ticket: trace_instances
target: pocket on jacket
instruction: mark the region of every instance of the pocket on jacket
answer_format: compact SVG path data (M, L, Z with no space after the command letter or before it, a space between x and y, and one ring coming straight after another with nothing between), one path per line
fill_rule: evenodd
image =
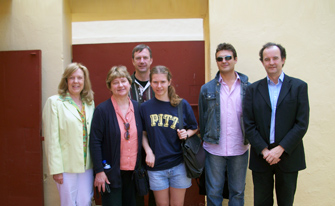
M208 137L215 137L217 133L216 128L217 128L216 123L217 125L216 116L216 94L214 93L210 93L206 94L206 101L208 105L205 118L206 120L205 125L205 136Z
M216 101L216 94L214 93L208 93L205 95L205 99L208 106L208 108L212 108L215 107Z

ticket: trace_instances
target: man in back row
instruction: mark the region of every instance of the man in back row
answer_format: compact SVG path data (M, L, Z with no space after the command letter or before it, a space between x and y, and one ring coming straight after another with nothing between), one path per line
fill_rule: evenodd
M154 95L153 91L150 85L149 77L150 73L150 67L153 61L152 54L150 47L144 44L140 44L135 46L132 52L132 62L135 68L135 70L132 76L132 83L129 95L131 99L135 100L141 104L142 103L151 99ZM149 190L149 206L155 206L155 199L152 190ZM144 206L144 196L136 196L136 206ZM144 162L145 154L143 149L142 158L142 165L145 165L145 160Z
M135 70L132 76L132 83L130 93L130 98L139 102L140 103L142 103L150 99L154 96L154 94L150 85L149 77L150 73L150 67L153 61L152 54L150 47L146 45L142 44L135 46L132 52L132 62L135 68Z
M309 121L309 103L308 98L307 85L304 81L288 76L282 71L286 58L286 49L279 44L271 43L266 43L260 51L260 59L267 73L267 77L252 84L247 88L244 103L244 119L246 136L251 145L249 168L252 170L252 174L254 186L254 206L269 206L273 205L273 189L275 184L278 206L289 206L293 205L294 197L297 183L298 171L306 168L303 143L302 139L307 130Z

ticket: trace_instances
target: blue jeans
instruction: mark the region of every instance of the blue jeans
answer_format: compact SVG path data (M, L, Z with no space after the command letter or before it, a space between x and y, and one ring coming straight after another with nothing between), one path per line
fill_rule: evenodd
M222 206L223 196L222 196L225 179L225 172L227 169L228 176L229 198L229 206L244 206L244 195L246 175L247 168L248 162L248 156L249 154L247 150L243 155L237 156L218 156L210 154L206 150L206 154L205 167L206 171L205 176L206 180L207 204L209 206Z

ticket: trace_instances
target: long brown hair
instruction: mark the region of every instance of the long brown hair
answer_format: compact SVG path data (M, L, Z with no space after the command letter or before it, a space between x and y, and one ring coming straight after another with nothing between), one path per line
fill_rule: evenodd
M83 71L84 75L84 87L80 94L84 101L89 105L93 103L93 97L94 93L92 90L88 69L83 65L75 62L68 65L65 69L63 73L62 78L59 84L58 89L58 94L64 97L65 97L67 92L68 92L68 77L70 77L72 73L74 73L77 69L81 69Z
M170 71L167 67L160 65L153 67L150 72L150 83L152 80L152 75L155 74L166 74L167 80L170 82L172 78L172 75ZM181 102L182 98L179 97L176 93L175 89L171 84L168 88L168 96L170 100L170 104L175 107Z

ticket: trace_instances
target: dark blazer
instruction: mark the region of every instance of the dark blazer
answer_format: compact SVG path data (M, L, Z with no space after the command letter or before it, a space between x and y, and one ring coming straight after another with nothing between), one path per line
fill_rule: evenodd
M307 85L304 81L284 75L284 79L278 100L277 105L275 121L275 143L281 145L285 150L281 157L281 160L278 164L279 168L284 172L295 172L306 168L304 149L302 139L307 130L309 121L309 106ZM263 172L268 171L271 167L263 158L261 153L264 148L268 147L269 143L271 115L271 105L268 88L267 77L252 84L247 88L244 103L244 120L246 136L251 145L249 168L256 172Z
M104 171L106 174L110 183L110 187L115 188L121 188L120 161L120 131L119 126L114 107L110 99L98 105L94 112L91 126L90 143L90 148L93 164L94 174ZM139 112L139 107L137 101L131 100L134 106L134 110L137 129L138 139L138 153L137 157L136 168L138 167L139 160L141 155L142 141L142 132L143 132L141 120ZM110 165L112 169L104 170L102 162L105 159Z

